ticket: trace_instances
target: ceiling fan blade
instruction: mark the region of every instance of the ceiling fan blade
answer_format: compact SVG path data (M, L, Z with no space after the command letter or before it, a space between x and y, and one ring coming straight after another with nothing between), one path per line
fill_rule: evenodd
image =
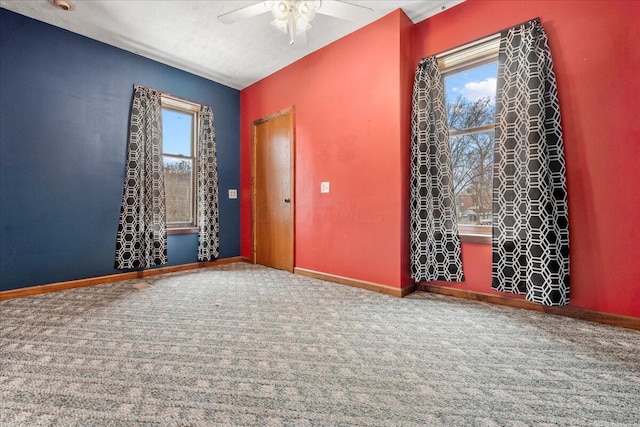
M360 18L369 16L374 11L371 8L359 5L336 0L323 0L320 7L318 8L317 13L318 13L346 20L356 20Z
M259 3L222 14L217 17L220 21L226 24L230 24L238 22L242 20L256 16L263 13L269 12L269 9L265 5L265 1L258 2Z
M294 40L293 47L296 49L303 49L307 47L307 39L306 32L304 31L299 33L294 36Z

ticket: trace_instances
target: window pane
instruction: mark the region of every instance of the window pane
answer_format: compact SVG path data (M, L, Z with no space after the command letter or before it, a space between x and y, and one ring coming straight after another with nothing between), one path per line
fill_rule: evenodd
M192 141L193 115L188 113L180 112L163 108L162 113L163 143L163 152L177 155L192 156Z
M481 232L480 226L488 227L489 234L491 229L493 155L494 139L494 130L489 131L453 136L450 139L454 180L454 192L456 200L456 211L461 232L466 230L475 234ZM463 225L472 227L468 230Z
M164 168L167 224L176 223L192 223L193 217L192 211L193 205L192 201L193 187L193 159L186 159L176 158L168 156L164 156Z
M497 62L490 63L455 73L446 73L444 78L449 130L456 130L486 126L494 123L497 69Z
M454 189L459 229L461 234L492 234L492 220L491 216L492 204L493 145L494 131L477 129L494 124L495 118L495 109L497 61L456 72L444 73L444 79L449 131L457 131L456 135L450 137L450 141L454 179Z

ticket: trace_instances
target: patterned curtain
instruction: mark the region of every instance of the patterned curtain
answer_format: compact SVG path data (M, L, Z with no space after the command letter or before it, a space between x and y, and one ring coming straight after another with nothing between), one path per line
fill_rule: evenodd
M200 124L197 145L198 167L198 218L199 236L198 259L202 261L212 261L219 257L219 217L218 194L217 159L213 113L210 107L202 105L200 113Z
M166 233L166 218L162 150L161 94L157 91L142 87L135 86L131 111L125 183L116 244L115 269L128 269L147 268L153 265L167 264Z
M437 280L450 281L464 281L460 243L455 212L451 158L443 82L436 58L430 57L420 61L415 76L412 106L412 122L410 220L410 252L411 275L416 282Z
M569 247L567 193L561 123L555 78L546 34L539 21L535 20L505 31L501 34L497 86L493 198L493 258L492 287L499 291L525 294L527 300L547 305L566 305L569 301Z

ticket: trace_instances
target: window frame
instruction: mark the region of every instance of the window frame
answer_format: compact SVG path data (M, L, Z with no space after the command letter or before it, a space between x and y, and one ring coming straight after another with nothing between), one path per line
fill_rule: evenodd
M466 44L442 53L436 56L440 70L444 88L444 80L447 75L458 73L497 61L498 59L500 40L499 33L491 36ZM492 244L492 232L488 233L484 233L474 232L458 224L458 231L461 241L465 243ZM484 132L495 129L495 124L491 124L472 128L458 129L449 132L449 145L451 137L474 134Z
M161 106L162 110L167 110L191 115L192 120L191 133L191 156L186 156L173 153L168 153L164 151L164 134L163 137L163 149L162 154L164 163L165 156L178 159L190 159L192 162L192 187L191 202L192 222L178 222L170 223L167 219L166 226L167 234L181 234L198 233L198 227L197 223L198 211L197 206L198 182L197 175L198 167L197 144L197 137L199 130L201 105L193 102L162 93L161 98Z

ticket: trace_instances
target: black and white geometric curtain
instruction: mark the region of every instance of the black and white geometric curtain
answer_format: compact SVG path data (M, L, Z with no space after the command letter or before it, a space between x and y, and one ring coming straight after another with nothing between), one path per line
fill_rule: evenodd
M131 111L125 184L117 236L115 264L116 269L128 269L147 268L152 265L166 264L167 260L166 216L162 150L161 95L158 91L143 87L135 86Z
M203 105L200 112L200 122L197 146L198 170L198 218L199 236L198 259L202 261L213 261L219 257L219 217L218 194L217 159L213 113L211 108Z
M451 157L443 81L436 57L429 57L420 61L415 76L412 104L412 121L410 203L410 256L411 276L416 282L440 280L445 281L464 281L460 242L455 211Z
M556 83L546 34L538 19L506 30L501 35L497 83L494 169L493 188L493 244L492 287L497 290L527 295L525 299L547 305L566 305L569 301L569 245L567 192L562 133Z

